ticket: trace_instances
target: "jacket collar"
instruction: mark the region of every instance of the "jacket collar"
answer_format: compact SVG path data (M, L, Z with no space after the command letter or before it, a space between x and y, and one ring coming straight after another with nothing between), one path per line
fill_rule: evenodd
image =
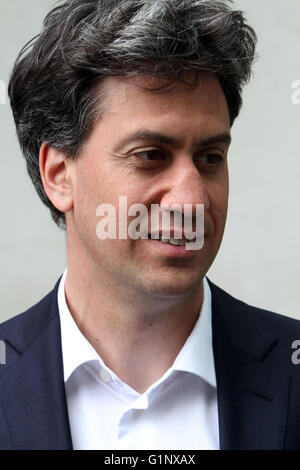
M210 282L212 294L212 313L213 344L217 383L220 438L221 449L250 449L282 449L284 444L284 435L287 417L289 382L288 378L282 377L282 371L270 360L271 352L276 347L278 340L277 336L272 332L261 314L261 310L257 309L235 299Z
M2 366L0 377L0 401L6 417L6 425L7 429L3 429L4 423L0 427L0 434L10 436L11 442L10 446L15 449L54 450L72 449L72 444L67 409L63 376L63 367L61 353L60 328L57 301L57 295L58 281L53 291L36 305L27 311L27 315L18 316L3 325L1 329L1 337L5 340L7 347L7 365ZM14 328L15 321L17 326Z

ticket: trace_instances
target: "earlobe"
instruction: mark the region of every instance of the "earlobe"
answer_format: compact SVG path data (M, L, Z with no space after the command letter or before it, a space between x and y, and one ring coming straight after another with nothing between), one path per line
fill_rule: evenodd
M66 213L72 210L73 208L72 180L67 163L67 159L64 153L51 147L44 142L41 146L39 154L39 164L41 177L45 191L49 199L56 208L62 212Z

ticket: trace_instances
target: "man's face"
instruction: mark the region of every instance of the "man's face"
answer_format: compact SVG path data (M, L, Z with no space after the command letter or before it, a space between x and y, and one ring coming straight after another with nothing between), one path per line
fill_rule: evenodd
M78 160L69 162L72 176L73 198L73 210L66 214L69 243L96 276L118 288L163 297L185 296L201 286L202 280L215 258L221 242L226 220L228 196L228 180L227 153L229 145L230 126L227 102L217 79L212 74L202 73L196 87L191 89L182 84L175 84L172 89L165 93L152 92L144 89L162 84L161 79L144 76L127 79L108 78L104 83L104 92L106 99L106 109L94 128ZM172 206L176 204L183 208L185 204L205 204L205 241L202 249L190 251L183 256L180 250L158 241L144 239L100 240L95 233L100 219L96 215L97 206L107 203L115 207L118 215L119 196L126 196L128 207L136 203L145 205L150 210L152 204Z

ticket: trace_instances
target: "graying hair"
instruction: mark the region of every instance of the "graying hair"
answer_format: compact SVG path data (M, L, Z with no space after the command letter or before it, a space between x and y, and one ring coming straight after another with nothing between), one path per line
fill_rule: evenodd
M231 1L197 0L69 0L53 9L45 18L43 31L22 48L13 69L9 85L9 94L21 148L26 160L28 172L43 203L50 208L52 218L59 227L65 227L65 215L53 206L45 193L39 170L39 149L43 142L65 153L68 158L78 158L83 145L88 138L99 115L102 99L99 87L105 77L122 77L144 74L165 78L171 83L184 80L187 72L210 71L216 75L223 89L228 105L232 125L240 110L242 102L241 94L243 85L249 80L255 52L256 38L254 30L246 23L242 12L230 9Z

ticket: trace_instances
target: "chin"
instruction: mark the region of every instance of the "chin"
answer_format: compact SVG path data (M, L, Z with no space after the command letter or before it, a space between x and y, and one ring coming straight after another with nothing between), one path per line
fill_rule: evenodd
M151 295L156 296L160 298L170 298L168 299L182 298L192 294L199 290L202 284L203 276L201 277L198 272L196 279L195 277L187 279L180 279L180 275L172 279L170 275L169 279L164 278L164 279L157 277L154 282L144 284L144 290L148 292Z

